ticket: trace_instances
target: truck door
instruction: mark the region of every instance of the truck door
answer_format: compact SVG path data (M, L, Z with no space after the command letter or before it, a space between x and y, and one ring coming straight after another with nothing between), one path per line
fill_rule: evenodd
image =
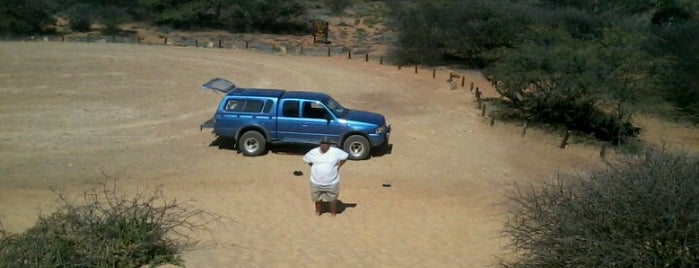
M304 100L301 104L301 116L302 120L300 129L302 138L311 143L315 143L322 137L327 137L334 143L338 144L340 138L340 134L344 133L344 125L339 123L337 119L318 101Z
M300 104L300 100L284 99L279 104L278 108L279 110L277 120L277 136L278 140L288 142L304 142L300 135L301 131Z

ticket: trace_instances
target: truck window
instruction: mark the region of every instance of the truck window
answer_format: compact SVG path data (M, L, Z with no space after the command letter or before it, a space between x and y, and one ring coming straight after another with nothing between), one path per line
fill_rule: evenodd
M231 99L227 101L224 109L228 112L237 112L256 113L260 113L265 103L261 100L253 100L235 99Z
M264 104L262 100L246 100L245 103L244 107L242 108L242 112L257 113L261 112L263 105Z
M269 113L273 105L273 101L271 100L267 100L265 105L264 110L263 112L265 113Z
M294 101L290 100L284 102L283 105L282 115L285 117L299 117L299 108L300 102L298 101Z
M306 101L308 102L304 102L303 106L302 115L305 118L315 118L322 119L326 118L327 112L324 107L319 104L315 102L310 102Z
M242 107L241 103L239 100L231 99L232 100L228 100L225 106L225 111L240 111L240 110Z

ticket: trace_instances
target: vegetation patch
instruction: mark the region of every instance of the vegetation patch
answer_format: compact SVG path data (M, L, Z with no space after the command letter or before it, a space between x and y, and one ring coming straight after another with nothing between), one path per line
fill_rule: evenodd
M85 192L80 198L72 199L58 193L59 208L53 213L48 215L41 215L35 225L21 234L9 234L4 231L0 232L0 267L139 267L145 265L157 265L166 263L181 264L179 253L183 250L197 244L191 237L192 232L206 230L209 223L218 220L218 216L202 210L190 207L187 203L166 199L160 188L149 193L141 192L132 197L126 197L117 193L116 181L105 183L100 188Z
M503 234L510 239L514 256L502 261L503 267L695 267L699 262L699 206L695 206L699 199L699 158L695 155L657 151L649 151L642 157L631 157L610 165L605 169L591 173L566 176L560 175L551 179L541 180L540 184L518 185L509 191L509 212Z

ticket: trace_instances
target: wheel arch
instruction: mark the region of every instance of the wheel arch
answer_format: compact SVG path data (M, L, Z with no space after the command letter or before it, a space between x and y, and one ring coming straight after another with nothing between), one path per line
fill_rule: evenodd
M235 138L237 140L245 133L249 131L256 131L263 135L263 138L264 136L266 142L269 142L269 133L263 128L259 126L253 125L249 125L251 126L246 126L239 129L236 134Z
M369 143L369 147L372 147L371 141L368 136L368 135L362 132L358 131L353 131L345 133L341 138L340 138L338 146L342 147L347 139L351 136L358 135L364 137Z

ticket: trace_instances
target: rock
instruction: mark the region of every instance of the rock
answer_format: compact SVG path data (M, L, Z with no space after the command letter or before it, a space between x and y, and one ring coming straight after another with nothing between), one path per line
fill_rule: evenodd
M274 52L282 55L286 55L287 54L287 50L285 46L274 46L273 50Z

